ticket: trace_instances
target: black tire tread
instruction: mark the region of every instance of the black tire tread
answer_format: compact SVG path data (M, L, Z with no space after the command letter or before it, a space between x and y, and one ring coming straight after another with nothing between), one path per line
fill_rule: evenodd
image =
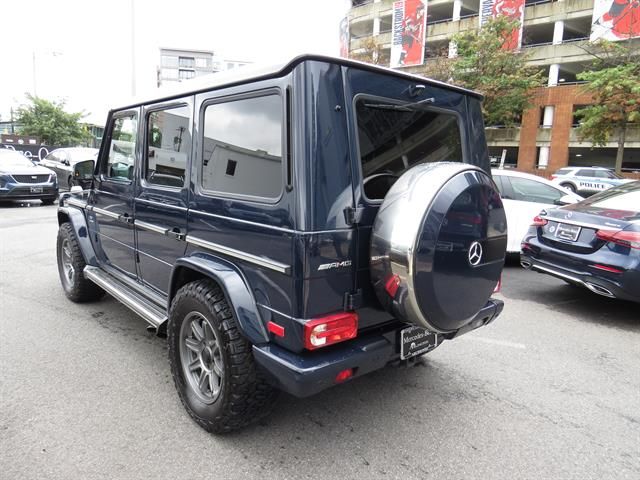
M225 380L229 384L224 388L229 394L222 401L221 413L211 420L197 416L183 396L180 356L175 346L179 328L168 327L169 358L173 379L182 404L194 421L207 431L214 433L225 433L238 429L255 422L269 413L277 397L277 391L265 381L264 377L257 368L253 359L252 346L240 333L230 307L222 290L214 281L204 279L189 283L180 288L173 299L169 313L169 322L181 321L176 316L176 311L184 298L193 298L207 307L212 314L222 335L223 349L228 351L229 366Z
M75 279L76 277L75 285L69 290L63 287L66 296L72 301L77 303L81 303L93 301L100 299L104 294L104 290L94 283L84 277L83 271L86 264L83 256L73 228L68 222L60 224L57 240L57 255L59 256L62 241L66 238L69 239L72 257L73 265L76 272ZM58 257L58 267L60 270L60 260Z

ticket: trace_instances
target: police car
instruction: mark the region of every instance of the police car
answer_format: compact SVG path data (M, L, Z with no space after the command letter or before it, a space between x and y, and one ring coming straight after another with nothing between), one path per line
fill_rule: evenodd
M583 195L590 195L607 189L611 187L623 184L634 180L626 179L609 169L601 167L566 167L560 169L553 174L550 179L564 188Z

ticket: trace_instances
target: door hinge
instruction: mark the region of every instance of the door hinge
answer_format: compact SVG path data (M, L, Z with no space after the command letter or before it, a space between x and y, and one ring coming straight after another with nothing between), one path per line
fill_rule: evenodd
M362 306L362 290L358 289L356 292L352 293L347 292L344 296L344 310L348 311L352 311L357 309Z
M348 207L344 209L345 220L348 225L352 225L360 223L364 211L364 207Z

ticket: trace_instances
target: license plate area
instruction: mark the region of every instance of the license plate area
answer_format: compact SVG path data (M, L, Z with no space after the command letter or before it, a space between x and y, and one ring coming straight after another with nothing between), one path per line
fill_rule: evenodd
M43 187L32 187L34 186L30 187L30 193L42 193L43 191Z
M581 230L581 226L559 223L556 229L555 236L561 240L574 242L577 240Z
M400 335L400 358L403 360L431 351L438 345L439 339L437 334L420 327L413 326L401 330Z

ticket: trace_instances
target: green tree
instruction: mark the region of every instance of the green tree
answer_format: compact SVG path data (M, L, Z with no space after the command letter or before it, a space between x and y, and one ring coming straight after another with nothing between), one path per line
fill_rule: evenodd
M27 94L28 104L20 106L17 111L16 121L22 125L19 133L27 135L34 135L40 137L43 142L49 145L62 146L71 146L81 144L90 139L90 134L80 120L85 116L85 112L68 113L64 110L65 102L53 102Z
M577 78L588 82L582 89L594 97L596 103L577 110L576 114L580 120L578 135L582 140L589 139L594 145L603 146L612 138L617 142L617 149L615 165L616 172L620 173L624 154L624 146L628 127L633 124L640 125L640 52L628 45L623 45L605 41L601 41L590 46L587 51L595 57L591 70L577 74Z
M517 20L513 20L502 16L489 20L478 30L472 30L458 34L453 37L457 51L457 57L452 66L452 79L453 83L481 92L485 97L483 104L484 121L488 125L499 125L512 126L519 122L523 111L529 107L531 90L542 85L542 72L526 65L527 55L521 52L504 48L505 41L514 29L519 27Z

